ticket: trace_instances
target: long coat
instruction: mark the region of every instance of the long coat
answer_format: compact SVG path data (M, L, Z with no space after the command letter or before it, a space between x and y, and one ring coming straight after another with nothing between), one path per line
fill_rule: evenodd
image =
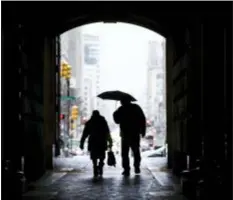
M108 141L111 145L112 144L112 140L110 135L110 131L107 122L103 116L92 116L91 119L86 122L82 137L81 138L81 144L83 145L85 141L86 138L89 137L88 140L88 149L91 153L93 151L104 152L106 151L108 146Z
M121 133L121 137L130 139L139 138L139 135L145 136L146 130L146 119L144 114L142 110L139 105L130 103L119 108L113 113L114 122L120 125Z

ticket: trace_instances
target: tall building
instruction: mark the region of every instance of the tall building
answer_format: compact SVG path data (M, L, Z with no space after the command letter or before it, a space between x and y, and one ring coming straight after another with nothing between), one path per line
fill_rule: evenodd
M85 33L85 31L81 31L81 58L82 73L81 92L83 99L83 115L88 118L91 116L92 110L101 108L100 107L100 100L95 97L99 94L100 90L100 63L99 65L100 57L100 37L96 35Z
M66 61L71 65L72 69L72 76L70 80L70 95L73 96L77 97L80 96L81 80L82 72L82 68L80 58L80 50L81 46L80 39L80 28L77 28L70 30L62 34L60 38L61 42L61 59L65 60Z
M88 117L91 113L93 108L92 91L92 79L90 78L85 78L83 81L84 88L83 89L83 96L82 94L83 100L83 115L84 117Z
M62 34L60 38L61 42L61 59L67 61L71 65L72 69L72 76L70 80L70 96L79 97L82 102L79 106L79 110L82 117L86 117L89 118L91 114L93 109L99 109L101 106L98 98L96 98L100 91L100 66L99 62L100 58L100 36L93 34L88 34L83 27L79 27L66 32ZM61 95L66 96L67 94L67 84L65 80L61 79ZM61 111L66 114L68 110L67 106L67 102L63 101L65 102L61 102ZM72 100L72 104L76 104L78 103Z
M60 56L61 54L61 59L62 61L66 61L71 67L71 77L70 81L69 88L66 80L63 78L60 79L61 92L61 96L60 109L62 114L68 115L69 108L73 105L78 105L80 108L80 102L81 104L80 98L81 94L80 93L81 85L82 69L80 57L80 50L81 46L80 39L80 28L76 28L71 30L70 30L60 35L61 49ZM74 98L76 99L67 101L68 89L69 89L69 96L76 97ZM68 118L67 116L66 118L66 123L64 123L65 130L67 130ZM80 123L80 118L77 119L79 119L77 123ZM76 137L77 132L76 131L74 137Z
M79 56L80 48L80 33L79 28L75 28L64 33L60 35L61 47L61 53L60 51L61 56L61 60L66 62L69 63L72 68L71 71L71 77L70 81L69 92L70 96L76 97L76 98L80 97L81 70L82 70ZM67 81L62 78L61 79L60 83L61 87L61 94L62 98L60 103L61 113L66 114L68 114L68 103L66 98L68 89ZM79 103L75 100L71 100L70 103L71 105L75 104L76 105Z
M165 84L165 41L149 41L148 48L149 48L148 57L147 81L147 107L146 112L148 119L152 120L157 128L156 132L160 132L159 127L164 126L165 121L164 120L166 115L165 108L166 99L165 98L166 93Z

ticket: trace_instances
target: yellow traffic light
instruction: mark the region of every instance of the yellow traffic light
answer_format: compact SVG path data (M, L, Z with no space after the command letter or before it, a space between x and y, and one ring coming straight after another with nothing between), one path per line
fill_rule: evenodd
M67 62L63 61L62 60L61 67L61 77L63 77L67 79L70 79L71 77L71 67Z
M66 72L67 70L66 69L68 64L64 61L62 61L61 66L61 75L62 77L66 77Z
M72 109L71 113L71 117L74 121L75 120L78 118L78 106L73 106Z
M67 74L66 72L66 78L69 79L71 78L71 66L69 65L66 66L66 70Z

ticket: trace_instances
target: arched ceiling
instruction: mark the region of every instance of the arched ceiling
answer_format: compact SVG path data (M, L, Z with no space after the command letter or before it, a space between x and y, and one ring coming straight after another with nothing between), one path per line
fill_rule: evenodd
M44 35L58 35L66 31L75 27L89 23L103 21L110 22L119 21L139 25L152 30L166 37L171 35L176 46L179 45L182 50L183 46L186 29L193 25L195 21L208 19L208 21L219 20L222 24L225 21L220 18L229 14L232 8L227 4L223 4L219 2L141 2L86 2L15 2L4 2L2 9L2 15L5 16L5 21L2 22L3 26L9 26L11 23L16 24L20 22L29 36L33 35L33 37Z
M123 21L138 24L156 31L166 34L170 33L188 24L188 22L196 17L216 15L224 15L229 9L229 5L218 2L143 2L85 2L55 2L57 3L49 2L3 2L2 13L7 16L9 21L15 18L20 23L43 30L47 29L47 31L56 31L61 32L76 26L82 25L83 24L106 20L107 21Z
M24 3L23 2L8 3L8 9L3 9L10 11L5 11L8 16L12 15L14 17L23 25L33 27L34 30L40 30L41 32L60 33L81 25L94 22L103 21L118 21L131 23L143 26L159 33L164 36L171 34L175 30L179 29L189 17L185 9L172 11L171 7L177 7L178 2L153 2L153 5L149 2L145 3L135 2L131 3L121 2L71 2L67 3L61 2L57 2L52 7L53 3L31 2Z

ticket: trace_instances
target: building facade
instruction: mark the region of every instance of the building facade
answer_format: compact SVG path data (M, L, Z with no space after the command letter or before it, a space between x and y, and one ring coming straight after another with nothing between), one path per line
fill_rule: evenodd
M72 67L71 72L71 77L69 87L69 96L74 97L76 100L67 100L68 89L68 85L66 80L61 77L60 82L61 99L60 103L60 107L61 113L66 115L67 117L69 112L69 108L73 105L77 105L79 108L79 116L77 122L77 132L82 132L78 128L80 127L82 119L86 119L90 117L93 110L101 108L100 102L96 97L100 91L100 66L99 62L100 58L100 38L98 35L85 33L85 27L78 27L70 30L64 33L60 36L61 48L61 61L66 61ZM67 130L67 124L68 116L64 122L64 130Z
M71 77L70 82L70 95L76 97L80 96L81 83L82 79L81 80L82 74L82 69L80 57L81 42L80 33L80 28L76 28L68 31L62 34L60 38L61 42L61 59L66 61L71 65L72 69Z
M61 94L60 105L60 112L65 115L65 119L61 123L63 128L62 131L68 131L68 116L69 112L71 109L72 105L77 105L79 108L79 114L80 112L82 101L81 92L82 72L81 60L80 51L81 47L80 28L74 28L60 35L61 48L60 51L61 61L64 61L68 63L71 67L71 77L68 85L67 80L61 77L60 82L60 90ZM73 122L76 126L76 130L78 128L77 124L80 124L80 117L78 117L78 120ZM73 136L77 138L77 131L73 129ZM67 99L68 93L68 88L69 90L69 95L72 99Z
M158 135L163 135L163 139L164 141L166 122L166 102L165 95L166 97L165 78L166 73L165 75L166 70L165 65L165 41L160 42L156 41L149 41L148 46L148 57L147 80L147 106L146 111L147 119L148 119L153 122L154 126L156 130L156 138L158 138ZM160 143L164 142L160 140L159 143Z
M96 35L85 33L85 31L81 31L81 58L82 72L81 92L83 99L83 116L89 118L91 115L93 110L96 109L100 109L100 100L95 97L99 94L100 90L100 36Z

